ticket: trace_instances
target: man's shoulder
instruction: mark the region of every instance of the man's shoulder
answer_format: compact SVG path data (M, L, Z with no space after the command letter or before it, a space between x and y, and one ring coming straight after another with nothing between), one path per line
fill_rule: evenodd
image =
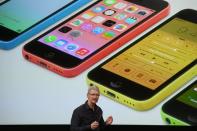
M102 112L103 112L101 107L97 105L98 110Z
M81 110L84 109L85 105L86 104L82 104L76 108L75 111Z

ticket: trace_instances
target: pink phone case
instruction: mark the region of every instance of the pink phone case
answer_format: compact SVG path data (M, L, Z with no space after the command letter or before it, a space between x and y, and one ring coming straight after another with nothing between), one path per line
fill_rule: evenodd
M97 62L112 52L138 35L144 31L148 28L156 23L168 15L170 11L170 7L169 5L159 13L154 16L135 28L130 32L126 34L125 35L114 42L109 46L105 48L98 53L94 55L87 60L81 63L81 64L74 68L66 69L50 62L35 55L31 54L27 52L23 49L22 53L24 57L27 57L28 55L28 60L43 67L47 68L47 69L52 71L65 77L73 77L79 74L85 70L89 67Z

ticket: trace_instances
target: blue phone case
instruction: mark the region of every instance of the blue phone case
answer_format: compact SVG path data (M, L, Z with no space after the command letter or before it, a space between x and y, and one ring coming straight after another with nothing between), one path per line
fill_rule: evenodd
M29 30L23 33L14 39L10 41L0 41L0 48L6 50L12 49L13 48L20 44L26 40L30 38L34 35L38 33L48 27L56 22L61 19L65 17L78 9L89 2L93 0L75 0L77 1L73 3L64 9L52 16L35 26Z

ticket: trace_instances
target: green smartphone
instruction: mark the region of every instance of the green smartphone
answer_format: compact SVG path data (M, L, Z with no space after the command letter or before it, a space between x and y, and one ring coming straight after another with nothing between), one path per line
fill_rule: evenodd
M162 105L161 114L163 120L167 123L171 125L197 125L197 76L196 79L188 86L171 99Z

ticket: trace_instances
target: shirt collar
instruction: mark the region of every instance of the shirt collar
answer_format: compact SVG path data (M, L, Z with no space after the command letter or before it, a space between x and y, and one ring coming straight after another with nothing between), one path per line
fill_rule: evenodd
M88 102L88 101L86 101L85 104L86 109L93 110L89 107ZM95 112L97 110L98 106L96 104L94 108L95 108Z

